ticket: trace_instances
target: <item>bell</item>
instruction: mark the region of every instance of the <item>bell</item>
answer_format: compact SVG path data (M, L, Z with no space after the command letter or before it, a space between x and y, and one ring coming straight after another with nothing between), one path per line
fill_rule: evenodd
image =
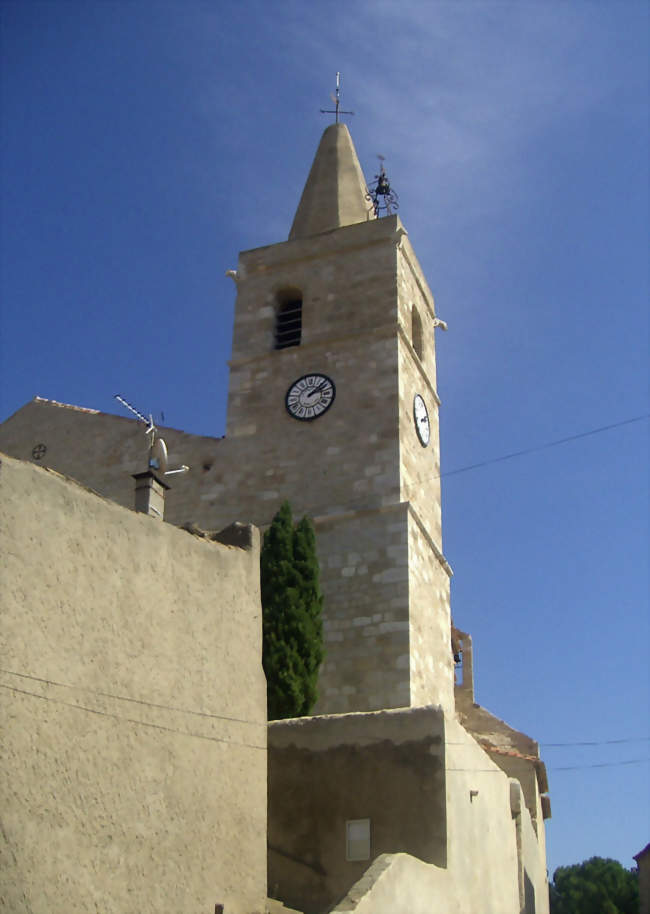
M383 172L379 177L377 185L376 192L379 195L386 196L390 194L390 186L386 176Z

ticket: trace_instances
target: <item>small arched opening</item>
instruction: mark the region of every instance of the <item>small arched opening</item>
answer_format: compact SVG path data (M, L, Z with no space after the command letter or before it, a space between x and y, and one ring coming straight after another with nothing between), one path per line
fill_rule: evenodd
M423 341L423 330L422 321L417 307L413 304L411 312L411 336L412 344L416 354L421 361L423 361L424 354Z
M277 303L274 344L274 348L277 350L300 345L302 328L302 294L299 289L292 288L283 290L277 293L276 298Z

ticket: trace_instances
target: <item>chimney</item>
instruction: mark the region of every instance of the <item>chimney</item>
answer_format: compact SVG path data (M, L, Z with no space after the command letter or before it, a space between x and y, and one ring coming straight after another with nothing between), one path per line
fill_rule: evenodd
M165 491L171 488L155 474L152 469L132 475L136 481L135 490L135 508L136 512L147 514L163 521L164 511Z

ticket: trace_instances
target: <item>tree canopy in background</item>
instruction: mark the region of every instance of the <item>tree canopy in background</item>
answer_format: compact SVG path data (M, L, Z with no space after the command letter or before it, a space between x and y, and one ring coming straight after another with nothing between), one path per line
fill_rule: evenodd
M261 592L263 615L263 665L267 680L267 695L268 717L272 720L308 715L318 698L317 687L318 672L324 656L321 614L323 598L320 590L319 569L313 524L305 517L294 528L290 505L285 500L264 536L261 554Z
M550 888L550 914L638 914L639 905L638 875L636 870L627 870L616 860L597 857L593 857L581 863L556 869Z

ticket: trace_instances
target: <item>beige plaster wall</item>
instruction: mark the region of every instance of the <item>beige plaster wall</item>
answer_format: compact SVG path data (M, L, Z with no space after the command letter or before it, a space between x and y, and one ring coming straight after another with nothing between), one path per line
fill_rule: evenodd
M439 909L449 914L474 914L548 914L548 888L540 883L539 873L545 865L525 803L519 806L520 824L519 834L511 800L511 781L487 756L466 731L455 721L447 719L445 723L447 858L445 867L436 866L404 853L380 856L331 913L336 914L353 911L357 914L393 914L397 911L407 911L411 914L428 914ZM520 868L523 876L524 867L534 885L535 897L520 895Z
M450 914L549 914L544 849L527 808L519 782L508 777L456 720L445 716L439 708L428 707L362 714L351 714L271 723L269 730L269 894L309 914L330 910L363 914L428 914L439 907ZM358 818L371 818L371 859L366 863L345 861L345 820Z
M525 914L549 914L549 896L543 823L540 815L537 821L532 819L528 809L524 806L523 791L520 801L513 810L517 831L519 863L519 878L520 903ZM519 782L513 781L514 787L521 790Z
M512 817L509 779L455 720L448 720L446 729L447 747L447 795L449 828L448 835L448 868L451 881L450 893L458 913L476 908L487 914L505 914L519 911L518 868L515 827Z
M370 861L346 861L346 820L369 818L371 822L371 859L384 853L406 851L426 861L445 864L446 855L444 718L439 708L425 708L308 718L269 724L269 894L308 914L319 914L342 897L369 867Z
M98 910L105 914L175 911L213 911L216 902L225 903L228 914L247 914L264 909L266 865L266 767L265 684L260 662L259 545L256 531L247 550L200 540L171 526L108 502L50 471L3 457L0 469L1 522L3 751L1 797L3 828L0 907L18 914L71 914Z
M518 779L522 787L526 804L535 827L543 820L540 795L549 791L545 766L539 757L539 746L537 742L522 732L515 729L472 700L470 695L457 689L456 703L459 722L472 736L489 750L493 761L510 776ZM544 840L543 829L540 829L540 841Z

